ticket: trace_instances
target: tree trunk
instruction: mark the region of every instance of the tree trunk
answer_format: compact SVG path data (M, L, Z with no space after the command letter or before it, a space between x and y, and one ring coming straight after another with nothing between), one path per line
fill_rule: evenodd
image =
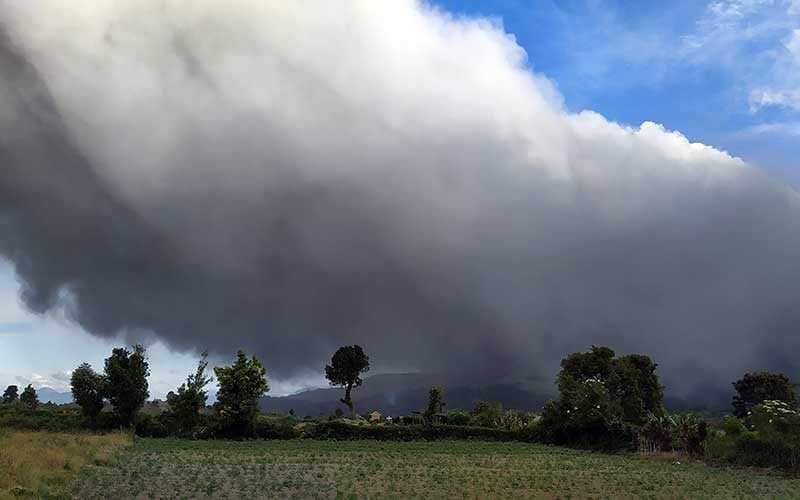
M346 387L346 391L344 399L339 400L346 405L347 405L350 410L350 417L353 418L354 416L354 411L352 402L351 398L351 394L352 384L348 384Z

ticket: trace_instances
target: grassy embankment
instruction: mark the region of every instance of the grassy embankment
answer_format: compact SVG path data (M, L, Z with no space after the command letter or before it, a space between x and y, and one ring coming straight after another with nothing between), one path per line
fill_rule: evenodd
M165 439L139 439L112 466L95 468L80 477L72 492L78 498L323 498L327 499L352 498L408 499L415 498L597 498L651 498L655 499L684 498L734 499L739 498L800 498L800 479L743 468L712 467L698 462L676 464L674 458L644 456L632 454L603 454L533 444L462 441L419 442L329 441L302 440L233 442L227 441L185 441Z
M12 498L69 498L69 492L75 479L84 466L108 465L112 463L118 452L133 442L131 434L118 432L105 434L37 432L12 430L0 428L0 500Z

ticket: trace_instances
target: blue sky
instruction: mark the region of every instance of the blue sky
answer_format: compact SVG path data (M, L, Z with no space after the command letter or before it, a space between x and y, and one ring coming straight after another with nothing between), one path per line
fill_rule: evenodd
M795 160L800 154L800 0L724 0L704 3L696 0L678 0L671 2L592 0L438 0L433 4L458 16L487 16L502 24L527 52L530 69L551 79L563 96L566 108L573 111L591 109L615 121L635 125L649 120L681 132L691 140L713 145L740 157L795 186L800 186L800 173ZM84 360L99 368L112 347L123 343L123 339L97 339L55 315L39 317L25 311L19 304L17 283L10 266L0 260L0 385L14 383L68 389L68 371ZM180 383L196 362L196 353L175 354L158 341L150 347L152 394L160 397ZM288 382L272 381L273 395L291 392L304 386L323 383L321 376L310 374L307 379Z
M495 17L528 53L531 69L552 79L564 97L566 107L574 112L589 108L615 121L635 125L651 120L685 134L690 140L710 144L764 168L793 185L800 186L800 173L795 160L800 154L800 0L727 0L717 1L677 0L673 2L584 0L438 0L435 4L458 15Z

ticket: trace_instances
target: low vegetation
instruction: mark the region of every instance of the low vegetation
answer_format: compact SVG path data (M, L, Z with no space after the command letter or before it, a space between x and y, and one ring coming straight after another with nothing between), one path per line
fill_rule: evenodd
M67 496L72 483L85 466L106 466L111 464L120 451L132 443L131 433L117 432L100 435L84 433L59 433L36 431L21 431L0 428L0 499L24 497L41 498L61 498Z
M279 498L328 499L373 498L382 499L433 498L595 498L599 499L654 498L696 498L713 499L796 498L800 492L800 480L762 473L708 466L693 462L677 462L671 455L656 458L627 454L606 454L523 443L495 443L462 441L393 443L370 441L196 441L139 439L114 466L95 469L80 478L72 493L78 499L118 498Z
M132 440L128 434L62 434L67 431L126 429L143 438L113 467L90 470L75 488L78 498L139 496L238 497L246 496L342 498L353 497L582 497L705 497L709 498L800 497L797 476L800 471L800 419L794 387L785 375L761 372L747 374L733 385L738 393L733 402L734 414L712 424L693 414L671 415L666 410L655 364L647 355L619 355L605 346L566 356L557 377L558 397L546 404L540 414L508 409L494 401L476 401L471 411L455 408L445 411L447 395L444 387L431 387L425 407L409 415L385 418L379 414L355 413L350 395L369 366L369 359L358 345L339 348L325 371L331 384L343 387L348 419L341 410L316 417L259 413L258 401L269 388L261 361L240 351L232 365L213 368L218 387L216 404L207 407L208 363L204 354L195 372L154 411L141 409L148 394L148 367L143 347L129 349L114 349L100 374L84 363L72 372L72 388L76 405L39 404L34 388L7 387L0 405L0 428L20 430L5 432L0 467L5 467L2 488L8 494L58 495L84 464L102 463ZM729 465L777 469L786 476L727 469ZM614 454L586 453L550 445L610 451Z

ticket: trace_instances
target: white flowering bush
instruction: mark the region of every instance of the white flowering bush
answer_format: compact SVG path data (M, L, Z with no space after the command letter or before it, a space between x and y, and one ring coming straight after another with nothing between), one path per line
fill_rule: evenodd
M746 419L747 427L751 430L757 432L763 439L777 439L787 443L800 445L800 412L784 401L774 400L766 400L752 408Z

